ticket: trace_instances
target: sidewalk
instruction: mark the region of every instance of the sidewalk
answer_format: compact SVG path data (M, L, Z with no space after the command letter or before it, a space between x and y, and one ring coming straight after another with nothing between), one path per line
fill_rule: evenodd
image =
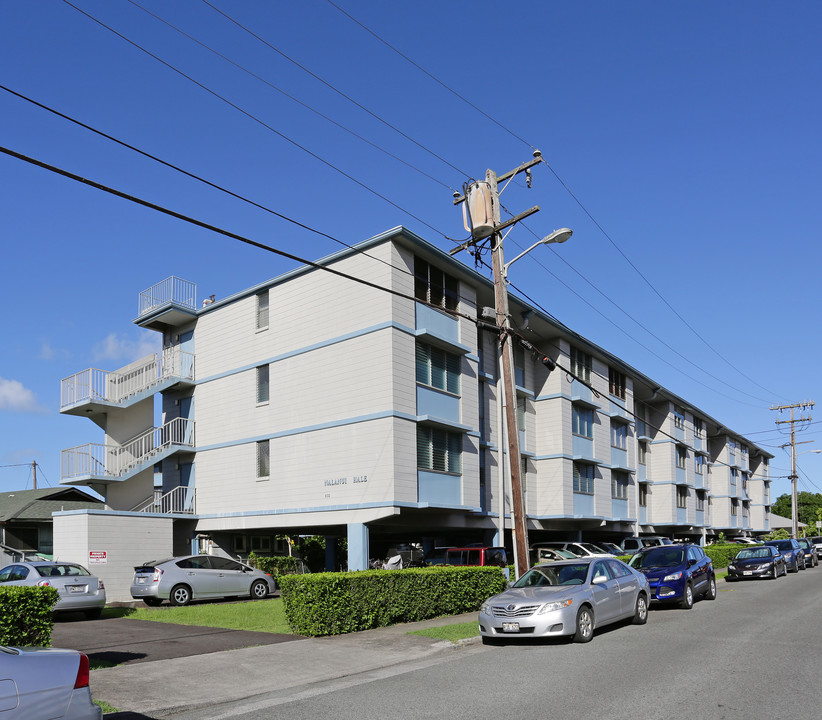
M124 712L106 715L107 720L128 720L142 718L162 718L182 709L244 699L258 694L280 691L337 679L426 658L454 648L453 643L407 634L415 630L476 620L476 613L461 615L324 638L307 638L261 646L131 664L91 671L91 688L93 696Z

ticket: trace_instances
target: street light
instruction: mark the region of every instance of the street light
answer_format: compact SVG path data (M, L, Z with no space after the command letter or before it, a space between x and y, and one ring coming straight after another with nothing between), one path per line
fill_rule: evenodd
M567 228L562 228L553 232L541 240L535 243L504 265L503 271L503 275L507 278L508 269L512 264L538 246L542 244L560 244L566 242L572 236L573 231Z
M502 380L508 442L508 466L511 480L513 535L517 577L521 576L529 565L526 515L520 470L521 456L517 424L517 402L515 386L513 347L510 332L509 302L507 288L507 274L509 266L541 244L563 243L571 237L572 231L566 227L553 232L524 251L507 263L503 260L502 237L498 230L491 235L496 312L498 323L501 330L499 351L502 369ZM504 503L501 495L500 504L500 525L504 529ZM492 191L496 196L496 176L489 171L488 177L491 182ZM495 226L499 225L499 218L495 215ZM495 213L498 213L498 204L495 204Z

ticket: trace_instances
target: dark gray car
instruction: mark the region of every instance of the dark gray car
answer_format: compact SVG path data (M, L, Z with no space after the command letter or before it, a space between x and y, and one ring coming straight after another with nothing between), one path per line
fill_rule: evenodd
M147 605L156 606L167 600L173 605L182 606L199 599L233 597L250 597L254 599L263 599L275 590L275 583L270 575L262 571L226 557L207 555L192 555L157 561L151 561L136 567L130 591L133 598L144 601Z

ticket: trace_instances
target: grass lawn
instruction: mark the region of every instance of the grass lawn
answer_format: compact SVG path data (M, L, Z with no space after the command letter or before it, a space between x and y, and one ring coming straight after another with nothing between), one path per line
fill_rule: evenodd
M285 618L283 604L280 597L252 602L213 602L197 603L183 607L162 606L158 608L139 607L135 608L106 608L102 617L127 617L132 619L181 624L283 634L293 634Z
M461 640L474 637L479 635L478 625L476 620L472 621L441 626L415 631L407 633L442 640L447 640L455 643Z

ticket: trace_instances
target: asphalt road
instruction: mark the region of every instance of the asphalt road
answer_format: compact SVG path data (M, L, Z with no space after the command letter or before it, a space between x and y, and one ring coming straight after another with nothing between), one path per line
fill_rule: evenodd
M653 608L646 626L622 624L599 630L590 644L578 645L561 640L539 641L512 640L499 648L474 643L428 658L321 683L316 683L188 712L174 713L175 720L346 720L421 720L429 718L456 720L531 720L535 718L631 720L684 720L699 716L711 720L754 720L818 717L818 684L819 620L822 604L822 567L772 581L721 583L716 601L698 601L691 611Z

